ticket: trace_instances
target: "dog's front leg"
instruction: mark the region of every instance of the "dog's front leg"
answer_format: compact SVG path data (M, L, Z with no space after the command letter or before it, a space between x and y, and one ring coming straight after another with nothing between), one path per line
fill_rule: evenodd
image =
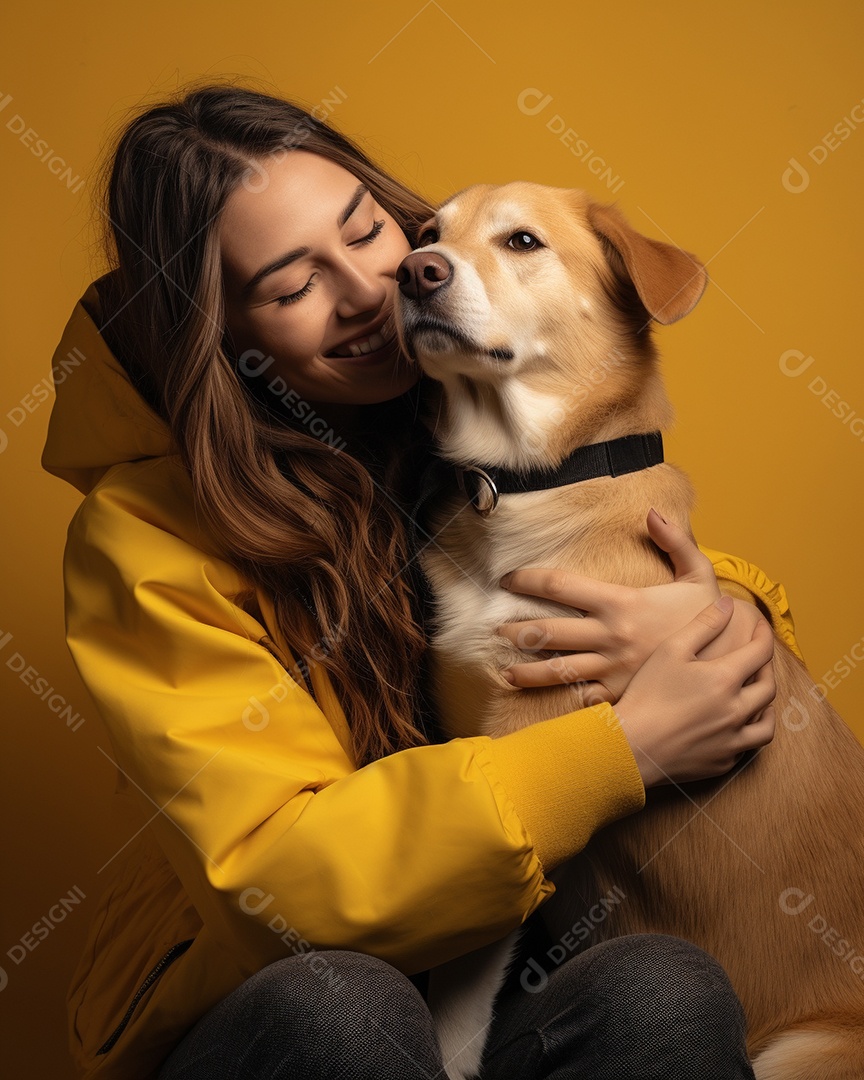
M427 993L429 1006L435 1025L448 1080L470 1080L478 1074L493 1015L493 1005L515 953L521 930L517 930L506 937L431 970Z

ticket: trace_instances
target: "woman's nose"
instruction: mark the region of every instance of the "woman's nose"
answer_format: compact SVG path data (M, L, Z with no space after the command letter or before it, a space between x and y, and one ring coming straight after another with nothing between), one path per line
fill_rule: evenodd
M340 282L340 295L336 305L339 316L346 317L382 307L387 302L388 296L387 285L380 273L354 267L348 267Z

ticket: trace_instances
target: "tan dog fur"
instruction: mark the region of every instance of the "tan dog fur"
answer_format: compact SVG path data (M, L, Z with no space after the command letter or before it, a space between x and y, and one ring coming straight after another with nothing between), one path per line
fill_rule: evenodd
M757 1080L862 1080L864 1076L864 977L845 956L864 952L864 749L815 686L803 664L778 637L775 650L777 728L774 741L716 780L649 790L646 809L599 832L581 855L551 873L558 892L541 910L555 941L616 885L625 894L585 944L634 932L662 932L689 939L721 961L745 1007ZM556 464L576 446L670 427L673 418L647 323L675 321L693 308L706 284L705 269L688 253L639 235L615 208L597 204L584 192L520 182L498 187L478 184L449 199L427 225L437 230L421 250L441 253L453 266L452 280L423 303L397 297L402 345L443 388L435 430L442 456L457 463L523 467ZM694 491L683 471L667 462L642 471L539 492L505 495L490 517L476 515L459 492L444 496L434 507L422 561L435 597L438 628L433 640L436 693L449 736L496 735L588 705L580 685L516 691L498 673L508 664L549 654L523 655L493 630L503 622L574 613L571 608L501 590L497 583L506 572L524 566L558 567L615 583L646 587L673 579L668 560L648 537L644 520L650 505L688 531ZM514 936L433 972L433 1004L451 1077L468 1077L476 1071L492 1001L515 940ZM455 326L480 347L511 350L513 359L494 359L439 331L413 332L421 309ZM841 955L811 927L817 914L848 946ZM539 237L542 249L516 252L507 241L519 231ZM780 905L790 888L812 898L797 916Z

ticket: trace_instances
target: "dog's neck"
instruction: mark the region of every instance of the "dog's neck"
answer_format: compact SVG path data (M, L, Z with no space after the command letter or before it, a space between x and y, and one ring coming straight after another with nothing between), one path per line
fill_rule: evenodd
M492 465L513 470L552 469L578 447L637 434L669 429L675 414L654 364L629 386L628 394L611 403L596 401L589 386L574 387L556 394L533 390L516 376L493 385L457 375L441 378L444 401L434 428L440 456L457 465Z

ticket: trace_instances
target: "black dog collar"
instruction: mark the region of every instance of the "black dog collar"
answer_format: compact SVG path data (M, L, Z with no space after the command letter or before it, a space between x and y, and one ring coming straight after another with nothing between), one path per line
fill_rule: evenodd
M648 468L664 461L662 432L656 431L647 434L626 436L616 439L577 448L555 468L517 471L495 466L453 466L460 489L467 496L478 513L485 516L495 509L500 495L550 489L604 476L616 476Z

